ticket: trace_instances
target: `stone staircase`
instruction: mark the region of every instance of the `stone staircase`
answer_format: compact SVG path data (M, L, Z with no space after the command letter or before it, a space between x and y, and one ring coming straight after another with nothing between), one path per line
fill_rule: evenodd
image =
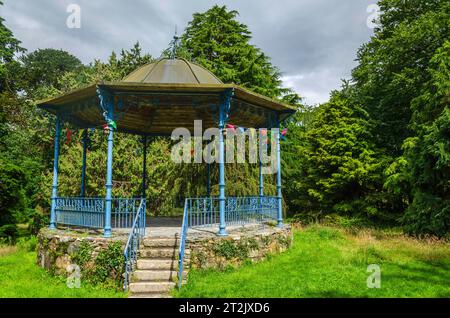
M135 269L131 277L131 281L129 285L130 298L165 298L170 297L171 290L175 287L178 273L178 253L179 239L177 235L172 237L145 237L143 241ZM185 272L189 265L189 251L185 250L185 259L184 266ZM188 276L185 273L184 277Z

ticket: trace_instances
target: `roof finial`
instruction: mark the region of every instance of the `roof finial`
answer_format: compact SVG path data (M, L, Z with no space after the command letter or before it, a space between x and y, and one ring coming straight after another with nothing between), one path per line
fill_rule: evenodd
M178 46L179 38L177 35L177 25L175 25L175 34L171 43L171 47L170 58L175 60L177 51Z

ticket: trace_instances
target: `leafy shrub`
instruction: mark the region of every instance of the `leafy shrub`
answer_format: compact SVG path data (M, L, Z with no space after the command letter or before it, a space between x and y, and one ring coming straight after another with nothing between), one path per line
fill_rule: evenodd
M89 243L88 241L82 241L79 246L76 252L71 258L74 264L77 264L81 268L83 269L87 263L91 260L93 248Z
M221 256L228 260L235 258L237 258L240 260L245 260L248 256L251 248L253 248L256 242L248 244L248 242L244 240L244 241L235 242L231 240L221 240L214 248L214 253L219 256Z
M37 246L37 237L35 236L30 236L28 237L22 237L18 239L17 244L17 245L19 248L20 249L31 252L31 251L35 251Z
M122 276L124 272L124 267L125 261L123 253L123 248L120 242L114 242L109 244L107 248L100 251L95 260L95 267L93 271L92 279L94 283L107 283L108 278L112 278L116 282L117 286L121 286L123 282Z
M19 235L18 229L16 225L14 224L7 224L0 227L0 240L1 240L6 243L11 245L15 243L17 238Z
M28 228L31 234L36 235L38 234L39 230L49 224L49 217L38 211L35 211L31 214L29 223Z
M16 223L15 213L16 214L25 208L25 192L22 185L25 183L25 173L20 167L0 159L0 205L1 209L0 218L0 226ZM2 230L3 234L9 233L14 234L15 232L12 226L10 226ZM14 236L7 236L10 237L14 240Z

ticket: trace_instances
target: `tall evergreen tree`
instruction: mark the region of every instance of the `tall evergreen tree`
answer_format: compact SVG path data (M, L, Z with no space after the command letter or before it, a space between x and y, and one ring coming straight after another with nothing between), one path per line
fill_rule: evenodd
M443 0L412 1L392 0L383 0L379 2L381 10L380 24L370 42L362 46L358 53L359 65L353 70L354 92L353 98L370 114L372 138L375 144L387 159L385 173L387 178L383 187L396 196L397 205L393 205L394 209L402 211L406 208L406 213L402 220L407 231L418 234L427 233L442 235L449 230L450 209L448 181L449 175L447 120L449 77L448 58L450 34L450 2Z
M17 39L16 39L10 29L6 27L4 23L6 21L0 16L0 94L6 90L12 92L15 90L14 85L14 74L13 70L17 70L18 64L15 59L16 55L25 51L20 45L22 43ZM0 1L0 6L2 6L4 2Z
M294 188L300 193L293 201L302 211L319 217L331 213L355 217L361 217L377 220L386 220L386 216L383 215L385 208L375 189L382 186L381 167L381 161L375 147L371 142L369 118L367 113L350 99L349 100L345 90L341 92L334 92L329 102L321 106L316 110L313 121L304 135L305 141L298 154L303 156L297 180L294 181Z
M203 13L195 13L181 37L181 44L178 50L179 56L186 57L203 66L215 74L225 83L235 83L270 97L277 98L292 91L281 87L280 71L272 65L268 56L258 48L250 43L251 33L246 25L241 23L237 20L238 12L234 10L227 10L226 6L215 6Z

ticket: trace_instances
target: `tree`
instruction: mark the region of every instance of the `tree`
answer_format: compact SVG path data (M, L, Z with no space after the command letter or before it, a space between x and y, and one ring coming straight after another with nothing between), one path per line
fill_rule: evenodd
M80 60L66 51L53 49L39 49L20 58L22 63L24 87L29 95L36 90L46 87L53 87L56 89L60 89L59 80L65 73L79 70L83 66Z
M5 238L9 241L13 241L17 235L16 220L17 222L17 214L22 212L25 206L25 192L23 186L25 182L25 174L21 168L2 159L0 159L0 240Z
M203 13L195 13L181 37L181 43L177 51L178 55L190 59L208 69L226 83L236 83L264 95L275 98L280 98L287 93L291 93L290 89L282 88L279 70L271 64L270 58L259 49L250 43L251 33L246 25L237 21L238 12L234 10L228 11L226 6L215 6Z
M14 73L10 70L17 68L18 64L15 60L16 54L21 53L25 51L20 45L21 42L15 38L13 34L4 24L4 19L0 16L0 93L1 93L8 89L11 91L14 91L14 82L12 78ZM0 6L4 4L0 1Z
M386 186L392 190L408 194L407 197L409 205L402 220L407 231L414 234L432 234L442 236L449 232L450 222L450 112L449 106L450 102L450 41L447 41L442 47L438 49L429 63L428 74L431 78L424 86L420 95L412 101L412 115L411 126L414 136L405 140L403 144L403 155L396 160L390 167Z
M389 216L384 213L386 208L377 190L382 187L382 165L383 159L371 141L369 118L367 112L349 98L348 90L352 88L345 88L340 92L334 92L329 102L319 107L314 114L314 119L304 134L304 142L299 148L298 156L304 156L300 160L301 166L297 173L297 180L293 181L293 186L298 195L292 202L306 213L318 217L322 217L327 214L334 213L345 216L358 217L375 221L389 221Z
M373 123L372 133L376 145L394 159L402 153L401 147L404 140L413 134L409 125L411 118L411 101L419 95L425 85L430 79L430 75L427 71L431 59L435 52L450 36L450 26L448 22L450 17L450 3L445 0L413 0L409 1L397 0L381 0L379 4L381 11L380 24L371 40L360 48L357 57L359 64L352 72L353 81L356 88L356 100L368 112Z
M359 105L367 114L369 134L363 137L380 162L379 179L373 188L365 194L365 201L374 196L379 196L378 202L390 202L384 205L388 214L405 213L401 220L407 232L415 234L425 233L441 235L448 231L448 198L447 175L448 163L445 159L448 153L447 144L445 140L446 114L445 109L448 105L446 86L448 82L448 65L444 58L448 49L446 44L450 37L450 4L443 0L431 0L425 1L381 0L379 3L381 10L379 25L370 41L358 50L358 65L352 72L351 89L346 91L351 105Z

